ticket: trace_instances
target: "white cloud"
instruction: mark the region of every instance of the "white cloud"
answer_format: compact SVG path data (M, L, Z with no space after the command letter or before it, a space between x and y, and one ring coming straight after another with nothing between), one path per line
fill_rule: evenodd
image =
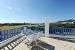
M17 7L12 7L8 6L0 5L0 7L6 8L10 10L17 10L22 11L24 9Z
M20 8L12 7L14 8L10 7L6 7L6 8L16 10L22 11L22 9Z
M13 9L11 7L7 7L9 9Z

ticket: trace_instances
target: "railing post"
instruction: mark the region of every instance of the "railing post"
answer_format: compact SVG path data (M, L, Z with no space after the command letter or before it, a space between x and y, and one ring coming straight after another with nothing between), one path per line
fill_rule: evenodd
M16 37L16 28L14 28L14 31Z
M10 36L11 37L15 36L15 32L13 31L16 31L12 28L8 30L10 31Z
M26 35L27 28L28 27L24 27L24 32Z
M13 27L13 31L15 37L15 29Z
M75 28L73 28L72 33L73 31L73 35L75 35Z
M19 28L17 28L17 32L19 35Z
M24 26L22 26L21 29L21 33L24 33Z
M16 30L17 32L16 32L18 36L18 29L17 27Z
M2 40L2 30L0 30L0 43Z
M73 31L74 29L73 27L72 29L72 34L74 35Z
M8 39L8 30L4 30L4 40Z
M13 27L12 31L13 37L14 35L14 29Z
M11 37L13 37L13 30L11 28L10 31Z
M20 29L18 27L18 32L20 35Z
M16 35L18 35L17 28L16 29Z

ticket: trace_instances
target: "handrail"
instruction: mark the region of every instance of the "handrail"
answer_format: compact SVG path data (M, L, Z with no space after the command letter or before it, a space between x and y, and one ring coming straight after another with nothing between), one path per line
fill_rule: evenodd
M22 37L21 33L22 33L24 32L20 32L24 30L24 27L19 27L21 28L11 28L7 30L0 30L0 48L6 45L11 42L20 37Z
M8 39L1 42L0 43L0 48L4 46L5 45L6 45L12 41L22 36L23 35L18 34L20 35L17 35L13 37Z
M23 31L24 30L24 26L22 26L18 28L11 28L7 30L0 30L0 42L1 42L8 39L13 37L21 33L21 29Z

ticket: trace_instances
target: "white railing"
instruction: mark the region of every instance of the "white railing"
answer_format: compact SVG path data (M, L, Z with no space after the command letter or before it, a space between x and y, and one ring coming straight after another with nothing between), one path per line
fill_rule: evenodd
M19 38L20 37L22 37L23 32L24 34L23 30L24 32L24 27L19 27L21 28L15 28L14 30L14 28L6 30L0 30L0 48L4 46L13 41ZM9 32L8 33L8 31L9 31Z
M0 48L4 46L5 45L6 45L12 41L22 36L23 35L19 34L15 36L8 39L1 42L0 43Z

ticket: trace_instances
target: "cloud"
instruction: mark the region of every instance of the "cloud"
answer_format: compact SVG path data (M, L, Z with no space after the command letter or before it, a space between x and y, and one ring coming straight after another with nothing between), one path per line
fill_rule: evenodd
M11 10L22 11L23 9L18 7L14 7L8 6L0 5L0 7L1 7Z
M5 7L7 8L11 10L11 9L16 10L22 11L22 9L20 8L12 7L14 8L10 7Z
M2 6L2 5L0 6L8 9L14 9L12 7L6 6Z
M7 7L9 9L13 9L11 7Z

